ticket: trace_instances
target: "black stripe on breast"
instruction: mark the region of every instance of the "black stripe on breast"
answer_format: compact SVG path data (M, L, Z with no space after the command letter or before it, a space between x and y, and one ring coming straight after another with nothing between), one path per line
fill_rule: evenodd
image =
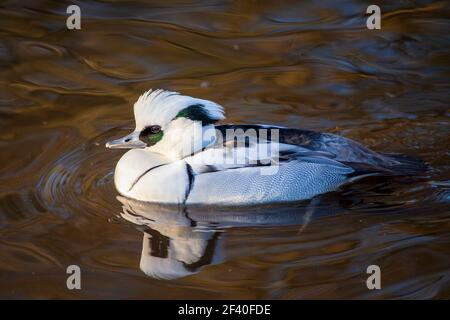
M154 169L161 167L167 164L162 164L154 167L152 167L150 168L145 171L133 182L128 191L131 191L133 188L142 177L146 175L146 174Z
M194 175L193 170L190 164L186 163L186 169L188 177L188 186L186 190L185 198L184 202L185 204L191 191L192 190L195 178Z

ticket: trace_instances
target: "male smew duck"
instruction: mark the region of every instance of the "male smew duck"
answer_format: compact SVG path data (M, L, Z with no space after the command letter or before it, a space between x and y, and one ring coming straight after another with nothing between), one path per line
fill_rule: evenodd
M267 125L214 125L225 118L223 107L213 102L159 89L146 91L134 105L135 129L130 135L106 143L107 148L129 148L116 165L114 179L116 188L121 195L142 201L177 204L242 205L289 202L310 199L318 195L338 189L342 185L369 175L414 175L422 173L425 167L422 162L402 155L392 155L375 152L352 140L333 134Z

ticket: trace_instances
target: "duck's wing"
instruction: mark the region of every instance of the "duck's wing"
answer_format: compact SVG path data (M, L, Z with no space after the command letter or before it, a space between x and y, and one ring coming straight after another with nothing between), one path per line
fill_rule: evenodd
M215 128L221 133L224 138L224 144L228 143L233 137L232 133L239 137L249 132L254 132L259 137L262 133L266 135L268 140L282 144L293 145L307 149L311 151L320 152L341 162L367 162L375 165L386 162L390 163L390 159L385 159L382 155L377 153L350 139L329 133L324 133L307 130L261 125L222 125Z
M345 164L351 167L356 171L362 173L375 172L398 175L415 175L423 173L427 171L427 166L423 161L404 155L379 153L374 151L351 139L329 133L315 132L315 131L263 125L222 125L215 128L224 136L223 143L227 143L233 132L240 135L249 131L256 132L257 136L261 132L271 141L286 145L298 146L313 152L319 152L324 156Z

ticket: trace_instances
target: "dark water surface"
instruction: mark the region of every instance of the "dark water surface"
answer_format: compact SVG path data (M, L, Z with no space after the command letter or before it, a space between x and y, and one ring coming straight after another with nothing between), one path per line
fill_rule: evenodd
M0 298L270 298L281 299L326 298L450 298L449 94L450 14L448 1L379 1L383 13L381 31L366 30L364 12L371 2L357 1L257 2L249 1L196 3L186 2L150 4L143 1L1 1L0 14ZM148 88L166 88L218 102L226 107L228 123L267 123L339 133L383 152L400 152L423 158L433 167L425 180L382 181L376 180L362 182L325 196L312 207L306 203L283 207L179 212L175 209L152 207L118 198L113 185L113 167L124 151L105 150L104 141L123 135L133 127L132 103ZM82 31L66 30L66 6L76 2L82 10ZM78 264L82 271L82 291L66 290L66 266ZM370 291L366 288L366 267L377 263L382 270L382 290Z

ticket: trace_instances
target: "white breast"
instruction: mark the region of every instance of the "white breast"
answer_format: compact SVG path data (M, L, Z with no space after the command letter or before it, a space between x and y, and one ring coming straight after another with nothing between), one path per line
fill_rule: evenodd
M133 149L124 154L116 166L114 179L116 188L120 194L137 200L166 203L181 203L184 201L189 181L186 169L186 163L182 160L170 163L168 159L161 155L141 149Z

